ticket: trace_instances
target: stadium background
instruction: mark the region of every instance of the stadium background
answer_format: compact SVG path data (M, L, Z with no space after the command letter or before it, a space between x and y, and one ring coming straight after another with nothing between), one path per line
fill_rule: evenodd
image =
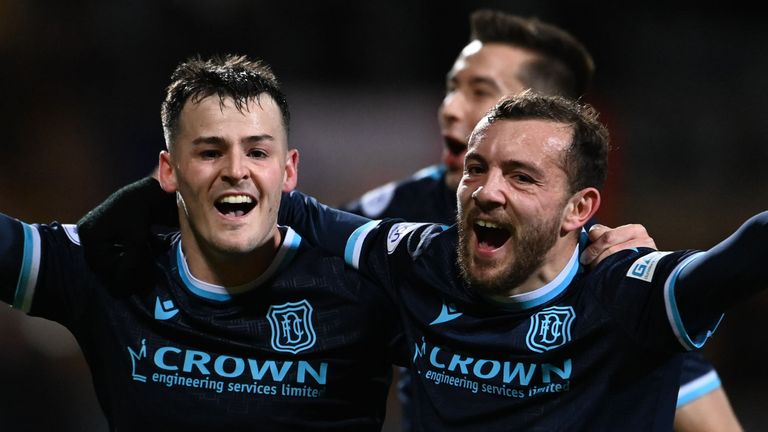
M437 160L441 147L435 113L442 96L444 76L467 39L469 11L485 6L541 18L564 27L586 43L599 68L587 100L598 106L611 128L615 145L608 205L599 215L606 224L643 223L662 249L710 247L752 214L764 209L768 186L768 107L768 57L764 49L768 33L760 14L721 2L714 10L648 6L641 2L601 5L580 1L465 1L428 3L411 1L315 2L232 0L37 1L0 0L0 113L2 132L0 167L0 211L30 222L74 221L118 187L149 173L163 144L158 111L173 65L194 54L241 53L266 59L282 81L294 114L290 142L301 151L299 188L329 203L340 203L386 181L403 177ZM0 314L0 417L3 430L103 431L105 423L96 403L87 369L72 338L61 327L5 309ZM768 374L760 361L766 357L765 313L768 309L768 294L732 311L705 352L716 366L746 430L760 430L768 424L763 393ZM394 403L386 430L396 430L398 412Z

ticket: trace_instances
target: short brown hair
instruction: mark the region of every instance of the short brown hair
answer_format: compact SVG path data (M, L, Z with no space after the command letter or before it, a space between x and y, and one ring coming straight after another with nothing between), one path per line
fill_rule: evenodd
M259 96L264 93L270 96L280 109L284 128L288 131L290 116L287 102L275 76L268 65L259 60L251 60L244 55L230 55L216 56L206 60L197 56L180 63L173 72L161 110L161 116L166 142L169 150L177 132L180 114L187 100L198 102L204 98L216 94L221 99L231 97L234 101L236 108L241 111L248 102L254 99L258 102Z
M572 141L565 154L564 164L572 193L587 187L601 188L607 176L607 159L609 147L609 131L598 119L599 114L592 106L559 96L546 96L527 91L517 95L504 98L489 112L487 118L489 123L501 120L541 119L570 125L573 131Z

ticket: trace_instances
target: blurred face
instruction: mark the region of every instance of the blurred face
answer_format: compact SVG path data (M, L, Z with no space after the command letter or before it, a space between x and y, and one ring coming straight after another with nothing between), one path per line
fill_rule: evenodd
M282 191L291 191L296 185L297 151L287 151L286 135L279 108L267 94L261 94L259 102L251 100L241 112L236 109L232 99L226 97L223 102L215 95L202 99L198 104L187 101L180 115L178 132L170 154L164 151L161 155L159 174L161 184L167 192L177 192L180 209L180 226L186 254L200 253L205 256L225 257L252 253L260 248L269 249L279 244L280 237L276 227L277 214Z
M486 113L501 97L520 93L528 88L518 78L521 68L528 62L533 60L537 57L529 51L499 43L490 43L484 44L476 40L464 47L447 76L446 94L438 113L441 132L445 145L442 155L442 161L447 167L446 183L453 189L457 187L463 171L464 154L466 150L468 138L475 126Z
M511 290L529 279L544 262L560 235L565 208L569 198L567 176L563 166L564 154L570 144L572 132L568 125L540 120L500 120L488 125L484 119L473 136L466 157L466 165L457 193L459 208L459 262L464 278L485 295L508 295Z

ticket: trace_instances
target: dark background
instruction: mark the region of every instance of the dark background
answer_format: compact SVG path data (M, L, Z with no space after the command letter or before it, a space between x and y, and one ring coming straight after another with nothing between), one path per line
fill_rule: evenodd
M0 0L0 155L0 210L29 222L74 221L117 188L150 172L163 145L158 109L173 66L190 55L235 52L265 59L282 81L294 114L290 142L302 152L299 187L328 203L340 203L386 181L403 177L437 160L441 148L435 113L442 96L445 75L468 38L468 12L483 6L541 18L568 29L588 46L598 65L596 79L586 100L597 105L611 128L615 150L606 205L599 215L606 224L643 223L662 249L708 248L736 228L744 219L765 208L768 119L768 56L765 52L768 31L760 14L722 3L716 9L656 8L639 2L609 6L580 1L417 2L413 1L315 2L232 0L39 1ZM94 401L89 374L71 337L61 327L5 310L0 315L0 413L3 430L103 430L105 423ZM765 358L767 296L763 295L730 313L705 352L716 365L744 427L758 431L768 425L763 388L768 384L768 373L759 361Z

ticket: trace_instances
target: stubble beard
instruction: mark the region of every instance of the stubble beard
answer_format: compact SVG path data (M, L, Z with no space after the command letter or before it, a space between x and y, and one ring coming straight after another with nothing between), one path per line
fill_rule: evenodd
M484 296L509 296L511 291L527 280L542 264L547 254L557 241L558 236L559 218L555 217L538 224L519 227L512 231L509 241L512 242L512 257L499 264L507 268L487 276L476 275L473 266L467 229L471 229L466 222L460 220L458 224L458 262L461 274L465 281L478 293Z

